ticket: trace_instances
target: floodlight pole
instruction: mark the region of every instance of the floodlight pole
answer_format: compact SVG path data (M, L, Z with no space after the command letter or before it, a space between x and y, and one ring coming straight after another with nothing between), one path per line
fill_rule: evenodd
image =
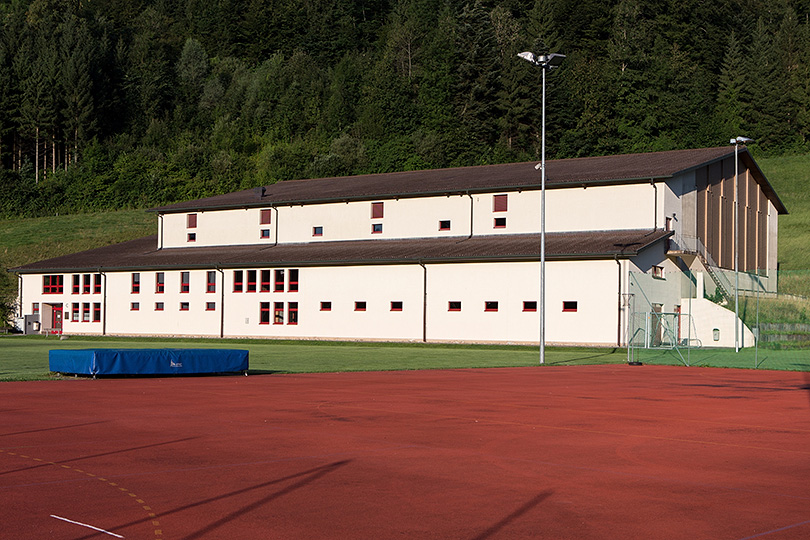
M519 57L542 69L542 116L541 139L541 206L540 210L541 216L540 271L540 322L539 337L540 355L539 364L545 364L545 287L546 283L545 274L545 219L546 215L545 206L546 197L545 191L546 169L545 165L546 131L546 72L559 66L566 55L554 53L538 56L531 52L518 53Z
M739 352L740 348L740 328L741 322L739 318L739 231L738 208L739 204L738 159L738 155L739 145L749 142L753 142L753 140L747 137L737 136L729 141L735 146L735 164L734 187L734 209L733 213L734 227L734 262L735 284L735 352Z

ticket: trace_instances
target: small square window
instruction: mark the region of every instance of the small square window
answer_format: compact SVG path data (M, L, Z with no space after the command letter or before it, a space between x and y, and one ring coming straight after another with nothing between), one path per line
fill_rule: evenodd
M439 223L439 230L442 231L449 231L451 228L451 221L449 220L440 220Z
M563 301L563 312L577 312L578 308L578 302L576 301Z
M181 302L180 305L180 311L188 311L189 309L189 302Z
M526 312L536 312L537 310L537 301L524 301L523 304L523 311Z
M196 242L196 233L188 233L187 236L187 242Z
M261 229L260 232L260 238L263 239L269 239L270 237L270 229Z
M139 311L139 302L132 302L131 305L131 311Z
M505 228L506 226L506 218L504 217L497 217L499 218L494 218L494 228Z
M320 311L331 311L332 307L332 302L330 301L323 301L321 302L320 303Z
M215 311L216 309L216 303L214 302L206 302L206 311Z
M364 301L356 301L355 304L355 311L366 311L366 304L368 304Z
M497 301L486 301L485 304L485 311L488 312L497 312L499 307Z
M155 311L164 311L164 303L162 302L156 302L155 305Z
M370 231L374 234L382 233L383 229L383 227L381 223L375 223L377 224L372 224L372 231Z
M459 312L461 311L461 301L449 301L448 304L448 311Z
M322 236L323 234L323 227L321 226L314 226L313 229L312 236L317 237Z
M392 301L390 310L393 311L402 311L403 309L403 302L401 301Z
M651 271L653 278L660 279L664 279L664 268L660 266L652 266Z

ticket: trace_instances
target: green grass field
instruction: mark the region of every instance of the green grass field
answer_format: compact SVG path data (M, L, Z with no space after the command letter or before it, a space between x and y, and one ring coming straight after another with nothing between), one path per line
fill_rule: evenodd
M531 366L539 364L538 347L516 346L453 345L432 344L250 340L187 339L72 337L64 341L55 336L7 336L0 339L0 381L58 379L48 369L48 351L52 349L121 348L227 348L246 349L250 351L250 371L254 373L282 372L287 373L396 370ZM626 349L548 348L547 353L547 365L619 364L626 361Z

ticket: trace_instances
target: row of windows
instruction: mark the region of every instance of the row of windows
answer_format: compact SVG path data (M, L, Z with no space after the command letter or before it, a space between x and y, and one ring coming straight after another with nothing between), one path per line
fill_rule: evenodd
M506 212L508 205L507 193L498 195L493 195L493 212ZM384 202L372 202L370 215L371 219L375 220L384 218ZM271 209L260 209L259 225L267 225L271 224ZM196 229L197 225L197 213L192 213L186 215L187 229ZM449 231L451 228L451 220L439 220L438 231ZM506 217L499 217L494 219L494 228L506 228ZM383 223L372 223L371 228L371 234L379 234L383 232ZM312 229L312 237L323 237L324 230L323 226L314 226ZM270 228L260 228L260 233L259 235L261 239L270 239ZM187 236L187 242L196 242L196 232L188 231Z
M271 270L233 270L233 292L285 292L285 274L287 275L286 284L286 292L299 292L299 269L291 269L287 272L283 269Z
M101 322L101 303L92 303L92 313L91 311L91 303L72 303L70 312L68 316L70 321L77 322Z
M179 302L179 311L190 311L190 302ZM205 302L205 311L216 311L216 302ZM165 302L155 302L154 307L154 311L165 311ZM130 302L130 311L140 311L140 302Z

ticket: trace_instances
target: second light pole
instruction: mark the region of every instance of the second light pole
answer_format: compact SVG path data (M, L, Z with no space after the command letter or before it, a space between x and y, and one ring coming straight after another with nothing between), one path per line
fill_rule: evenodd
M546 73L554 68L559 67L566 55L554 53L538 56L531 52L523 52L518 54L519 57L542 69L542 101L541 158L540 168L541 172L541 235L540 260L540 364L545 364L545 246L545 181L546 177L545 158L546 98Z

